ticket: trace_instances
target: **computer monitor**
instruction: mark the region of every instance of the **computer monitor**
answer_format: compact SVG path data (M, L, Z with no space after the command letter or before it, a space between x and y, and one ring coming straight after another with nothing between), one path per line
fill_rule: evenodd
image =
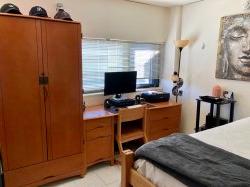
M116 98L118 98L122 95L120 94L135 92L136 90L136 89L137 71L131 71L129 72L106 72L105 75L105 82L104 95L116 95Z

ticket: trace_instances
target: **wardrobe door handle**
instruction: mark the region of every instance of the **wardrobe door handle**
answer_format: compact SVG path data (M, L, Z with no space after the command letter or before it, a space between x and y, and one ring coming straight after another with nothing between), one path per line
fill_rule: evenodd
M48 85L49 80L48 76L45 76L43 72L39 77L39 84L42 85Z

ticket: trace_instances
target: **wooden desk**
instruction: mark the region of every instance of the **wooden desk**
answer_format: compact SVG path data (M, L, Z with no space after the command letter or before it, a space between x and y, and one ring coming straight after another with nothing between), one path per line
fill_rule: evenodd
M83 119L84 121L101 118L111 117L115 117L118 116L118 113L113 113L105 109L103 105L97 105L99 106L95 106L87 107L85 111L84 110ZM181 107L181 104L173 102L161 102L159 103L146 103L147 105L147 109L151 109L151 110L164 108L171 107Z
M146 131L147 137L149 141L161 138L170 135L170 134L179 132L180 127L181 115L181 104L180 104L173 102L165 102L161 103L149 104L147 109L146 112Z
M115 114L111 113L104 109L104 106L97 106L93 107L89 107L85 110L83 118L84 120L84 130L85 138L86 146L85 144L86 154L86 161L87 167L88 167L97 163L105 161L110 161L111 165L115 164L114 163L114 120Z
M101 106L87 107L83 115L84 125L84 132L86 145L86 159L87 167L103 161L110 161L112 165L114 162L114 124L116 124L118 114L112 113L105 109L103 105L99 105ZM173 102L163 102L161 103L147 103L146 116L146 134L149 141L163 137L179 131L179 127L181 118L181 104Z
M112 113L105 109L103 105L98 105L100 106L87 107L85 111L84 110L83 120L85 121L95 119L102 118L113 117L118 115L113 113Z

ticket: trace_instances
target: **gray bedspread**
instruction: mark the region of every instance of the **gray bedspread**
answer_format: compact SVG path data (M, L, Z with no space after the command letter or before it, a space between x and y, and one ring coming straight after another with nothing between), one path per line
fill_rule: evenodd
M216 147L209 145L185 134L175 134L170 136L154 141L148 143L139 148L135 153L137 159L141 158L145 159L179 180L189 186L200 186L223 187L243 187L250 186L250 160L244 158Z

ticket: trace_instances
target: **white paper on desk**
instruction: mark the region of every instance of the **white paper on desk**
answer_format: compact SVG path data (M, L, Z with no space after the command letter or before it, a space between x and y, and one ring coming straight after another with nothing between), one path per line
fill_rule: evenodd
M131 106L126 107L129 109L130 109L142 107L144 105L135 105Z

